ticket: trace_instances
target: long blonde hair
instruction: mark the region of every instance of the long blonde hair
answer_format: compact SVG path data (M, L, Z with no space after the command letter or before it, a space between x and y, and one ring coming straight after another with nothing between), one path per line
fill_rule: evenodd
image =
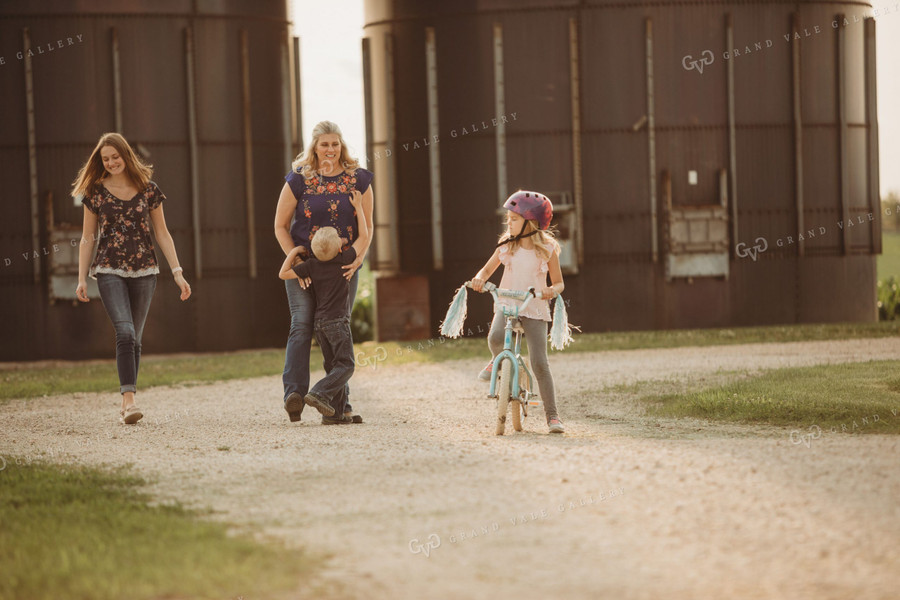
M139 158L125 138L120 133L110 132L102 135L90 156L82 167L73 183L72 196L76 197L89 195L96 186L109 175L103 165L101 153L102 148L109 146L113 147L122 158L125 164L125 174L139 191L144 189L149 183L153 173L153 167Z
M312 132L312 141L303 152L296 157L292 164L293 170L307 178L312 178L319 170L320 165L315 150L321 136L328 134L337 134L341 145L340 166L345 170L351 170L359 167L359 161L351 156L339 126L332 121L322 121L317 123Z
M546 230L540 230L538 221L533 219L531 220L526 220L522 233L523 235L536 231L534 235L530 236L533 242L536 254L540 259L549 261L554 254L559 254L561 250L559 242L556 239L555 227L551 227ZM516 240L508 243L509 251L512 255L518 250L521 244L521 240ZM515 237L518 233L511 232L508 225L506 232L500 236L499 242Z

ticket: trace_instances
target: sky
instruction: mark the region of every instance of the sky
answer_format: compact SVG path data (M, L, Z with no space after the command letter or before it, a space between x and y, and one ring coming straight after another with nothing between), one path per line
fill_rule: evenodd
M312 127L321 120L330 120L339 124L353 155L361 159L365 153L365 133L361 46L363 31L363 0L293 0L291 10L296 35L301 38L301 62L303 126L305 144L309 143ZM873 2L880 14L887 8L888 12L877 18L877 70L881 192L884 198L891 190L900 195L900 75L900 11L896 0Z

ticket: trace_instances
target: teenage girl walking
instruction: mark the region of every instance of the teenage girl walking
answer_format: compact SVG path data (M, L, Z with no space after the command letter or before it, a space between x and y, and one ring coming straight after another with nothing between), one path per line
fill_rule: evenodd
M507 211L507 228L492 256L472 280L472 289L482 293L484 284L502 263L504 268L499 288L526 291L532 287L543 295L541 299L533 298L520 316L526 339L533 372L537 381L550 433L564 433L564 427L557 412L554 385L547 356L548 326L551 320L548 300L562 293L564 284L559 262L560 247L549 228L552 217L552 204L546 196L532 191L518 191L509 197L503 206ZM488 338L489 345L493 358L503 350L505 321L501 313L495 312ZM508 298L501 298L496 302L512 306L521 305L521 301ZM480 379L490 380L491 366L491 362L479 375ZM547 286L548 274L552 285Z
M155 288L159 269L150 232L151 221L159 245L170 267L182 301L190 297L191 289L179 264L173 240L165 222L162 203L167 198L151 179L153 168L140 160L123 136L117 133L108 133L103 135L73 184L73 197L81 197L84 209L83 232L79 254L79 270L76 296L80 302L88 302L86 278L88 274L97 281L101 299L115 330L116 338L116 360L122 398L120 414L122 423L135 424L144 414L135 404L136 385L141 353L141 337ZM94 240L100 237L96 257L91 261Z

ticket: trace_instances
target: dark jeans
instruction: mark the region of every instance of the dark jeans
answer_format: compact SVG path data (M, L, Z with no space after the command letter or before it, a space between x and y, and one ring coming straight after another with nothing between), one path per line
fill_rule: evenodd
M285 280L286 291L291 315L290 331L286 346L283 379L284 392L283 401L293 392L305 396L309 390L311 342L314 332L315 299L311 289L302 289L297 279ZM354 303L358 285L359 271L351 278L348 311L349 315ZM353 409L349 402L349 386L346 386L343 412L349 412ZM332 404L337 414L338 406Z
M132 278L111 274L98 273L96 276L101 299L115 330L116 346L116 360L120 386L120 393L135 392L141 352L141 342L143 330L157 281L157 275Z
M314 385L310 392L328 401L335 409L335 415L339 416L344 413L347 402L346 388L348 382L354 371L355 366L349 316L336 319L315 321L315 336L323 354L326 376Z

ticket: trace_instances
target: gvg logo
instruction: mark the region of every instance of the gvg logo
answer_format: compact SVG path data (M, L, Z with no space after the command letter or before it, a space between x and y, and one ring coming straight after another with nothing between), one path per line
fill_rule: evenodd
M791 442L796 445L801 444L805 444L807 448L810 448L812 440L819 439L822 434L821 428L817 425L812 425L809 429L809 433L803 433L798 430L792 430L790 434Z
M714 60L714 53L710 50L703 50L699 59L693 59L692 55L686 55L682 60L682 65L685 70L696 70L702 75L704 67L713 64Z
M425 543L420 543L417 537L409 541L409 549L412 554L424 554L426 558L430 556L431 550L439 548L441 545L441 538L436 534L432 533L428 537Z
M372 366L373 369L377 369L378 363L386 361L388 355L386 347L380 346L375 349L374 355L369 356L364 352L358 352L356 355L356 364L360 366Z
M743 242L738 243L735 248L737 256L744 258L748 256L755 262L760 254L764 252L768 249L768 244L766 239L762 237L758 237L755 241L755 246L749 247Z

